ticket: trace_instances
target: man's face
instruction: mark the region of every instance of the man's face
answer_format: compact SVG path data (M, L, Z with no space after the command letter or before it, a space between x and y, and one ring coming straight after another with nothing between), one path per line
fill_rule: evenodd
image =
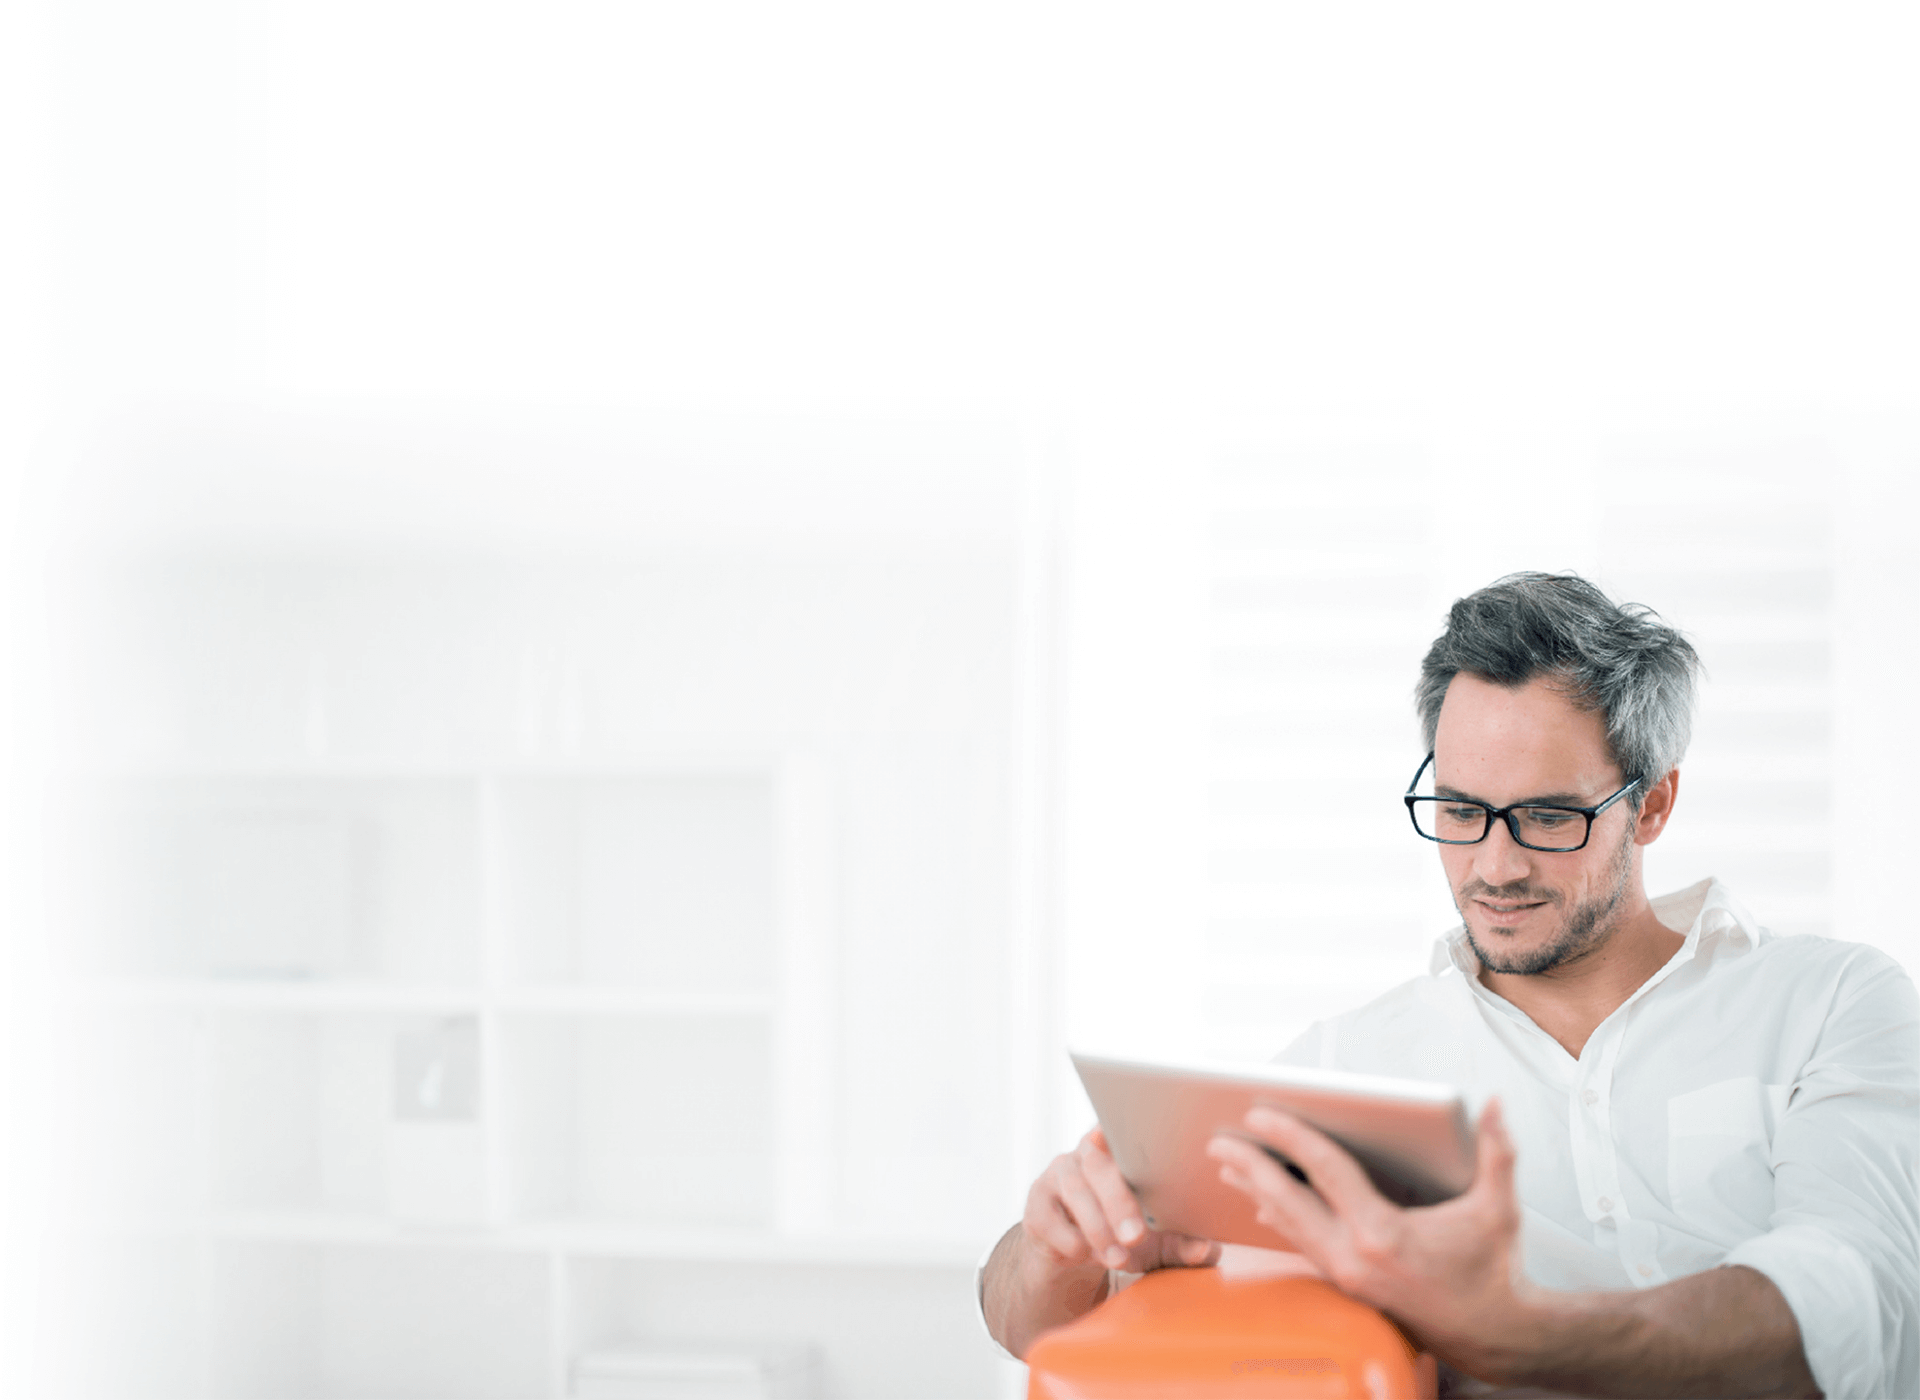
M1483 965L1492 972L1531 975L1577 961L1605 945L1637 874L1631 795L1596 818L1588 845L1576 852L1544 853L1518 845L1504 821L1495 822L1485 840L1472 846L1439 845L1450 886L1471 944ZM1475 799L1497 808L1523 801L1585 807L1598 805L1623 785L1624 778L1610 754L1601 715L1579 709L1541 679L1510 689L1463 672L1452 680L1438 720L1434 767L1437 794Z

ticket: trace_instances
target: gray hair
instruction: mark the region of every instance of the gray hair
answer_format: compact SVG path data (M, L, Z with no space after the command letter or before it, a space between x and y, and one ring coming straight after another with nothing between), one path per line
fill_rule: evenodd
M1579 707L1602 715L1611 752L1627 781L1641 781L1631 799L1636 810L1647 789L1680 764L1689 743L1699 657L1686 638L1642 604L1615 604L1599 588L1576 574L1514 573L1452 604L1445 629L1423 659L1415 697L1427 749L1434 747L1441 707L1452 678L1462 670L1511 688L1545 676Z

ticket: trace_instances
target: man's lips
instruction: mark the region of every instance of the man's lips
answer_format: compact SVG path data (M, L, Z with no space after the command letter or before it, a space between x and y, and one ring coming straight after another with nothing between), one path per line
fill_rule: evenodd
M1545 902L1493 901L1482 898L1473 901L1496 920L1516 919L1537 908L1543 907Z

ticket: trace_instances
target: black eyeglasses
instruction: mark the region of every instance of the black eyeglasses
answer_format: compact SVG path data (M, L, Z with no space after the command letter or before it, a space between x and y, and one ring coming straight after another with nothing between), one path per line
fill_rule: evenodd
M1489 834L1494 819L1503 819L1517 844L1533 850L1562 853L1580 850L1587 844L1594 819L1640 783L1636 777L1597 806L1583 808L1523 803L1497 809L1471 799L1412 795L1435 754L1428 753L1403 798L1416 831L1425 838L1443 844L1477 844Z

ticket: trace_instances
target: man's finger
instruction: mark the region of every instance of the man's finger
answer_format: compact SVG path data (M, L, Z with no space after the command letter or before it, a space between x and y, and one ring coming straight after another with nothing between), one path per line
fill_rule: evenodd
M1503 1199L1511 1199L1516 1195L1515 1174L1517 1152L1506 1129L1502 1107L1497 1099L1490 1099L1482 1112L1477 1128L1475 1189L1484 1189Z
M1049 1197L1043 1206L1029 1212L1022 1222L1027 1233L1058 1258L1069 1263L1075 1263L1088 1257L1089 1249L1086 1239L1057 1198Z
M1167 1235L1166 1240L1171 1243L1180 1263L1190 1267L1198 1267L1210 1265L1218 1261L1222 1249L1218 1242L1198 1237L1182 1235Z
M1276 1109L1258 1107L1248 1112L1245 1123L1248 1130L1292 1160L1306 1173L1313 1189L1339 1214L1350 1215L1376 1212L1389 1207L1353 1156L1327 1136L1289 1114Z
M1135 1196L1106 1147L1104 1137L1097 1137L1097 1128L1078 1155L1083 1174L1116 1238L1124 1245L1130 1246L1138 1242L1146 1233L1143 1215Z
M1278 1222L1272 1227L1292 1241L1295 1247L1311 1251L1313 1246L1328 1239L1336 1226L1329 1208L1311 1189L1298 1183L1258 1146L1230 1134L1218 1134L1210 1141L1207 1154L1223 1164L1222 1179L1247 1195L1261 1212L1273 1215Z
M1117 1241L1103 1206L1087 1181L1076 1160L1072 1169L1063 1171L1058 1184L1058 1199L1084 1236L1094 1258L1111 1267L1121 1267L1126 1263L1127 1250Z
M1220 1133L1208 1145L1208 1155L1223 1163L1223 1178L1240 1190L1261 1197L1268 1197L1284 1202L1294 1211L1325 1214L1327 1208L1310 1187L1298 1181L1256 1143L1231 1134Z

